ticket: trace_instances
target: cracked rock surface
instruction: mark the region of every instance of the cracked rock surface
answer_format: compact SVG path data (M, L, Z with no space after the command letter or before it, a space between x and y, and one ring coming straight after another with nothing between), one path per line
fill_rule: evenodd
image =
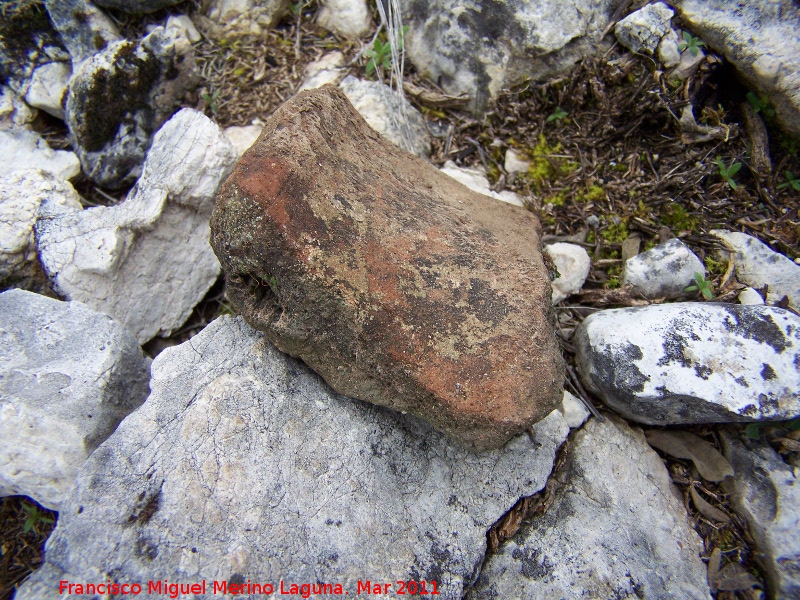
M504 598L548 599L557 598L587 598L710 599L705 566L700 559L702 541L692 528L681 499L661 459L648 445L641 430L631 428L621 420L607 418L602 422L592 418L572 439L564 472L555 475L561 486L551 507L543 516L526 525L485 564L475 588L466 597L471 600L484 600Z
M162 352L152 364L151 396L91 457L80 472L47 545L46 564L19 589L17 600L58 598L59 579L139 581L166 579L171 581L224 580L338 582L354 596L358 580L388 581L436 578L441 599L458 599L476 576L485 551L487 529L521 497L542 489L552 468L555 453L569 432L558 410L498 451L474 454L446 440L417 419L337 395L306 367L280 352L240 318L221 317L184 344Z
M472 192L424 161L397 148L370 128L339 90L330 85L294 96L269 119L259 140L245 154L219 192L212 217L212 244L226 273L228 297L239 312L283 351L300 358L342 394L417 415L468 447L480 449L498 448L550 412L561 402L564 366L550 319L550 283L540 250L537 219L526 211Z

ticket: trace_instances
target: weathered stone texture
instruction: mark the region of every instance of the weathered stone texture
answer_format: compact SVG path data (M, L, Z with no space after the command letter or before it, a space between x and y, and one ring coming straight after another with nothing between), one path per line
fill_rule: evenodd
M540 251L538 220L529 213L471 192L427 163L400 150L372 131L337 88L327 86L298 95L277 111L220 190L212 219L212 244L227 275L229 298L251 324L262 330L282 350L305 361L340 393L421 416L440 430L474 448L498 447L549 413L562 398L563 363L549 318L550 285Z

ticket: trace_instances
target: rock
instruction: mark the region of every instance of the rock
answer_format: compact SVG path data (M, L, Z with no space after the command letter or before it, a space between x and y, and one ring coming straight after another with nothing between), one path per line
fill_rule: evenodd
M504 161L504 170L509 174L523 173L527 172L530 167L530 163L519 154L511 149L507 149Z
M39 207L45 201L77 211L82 209L79 196L68 182L48 172L37 170L23 170L0 178L0 290L12 287L18 287L46 294L49 288L37 257L33 230Z
M207 581L238 580L289 586L294 582L339 584L353 597L359 581L390 582L416 580L436 581L439 599L459 599L476 576L486 549L486 531L521 497L542 489L568 429L557 411L502 449L477 456L445 440L416 419L336 395L301 363L282 354L239 318L221 317L183 345L163 351L153 362L152 394L144 406L126 420L84 466L61 513L58 526L48 542L45 565L19 588L17 600L58 598L58 580L92 581L102 573L112 573L117 581Z
M431 149L430 139L422 114L395 91L382 83L363 80L348 75L339 86L353 106L371 127L391 142L421 157L429 157Z
M687 49L682 52L678 66L673 69L669 74L671 78L677 79L683 81L694 75L705 58L705 54L702 49L698 49L696 54L692 54L692 52Z
M796 309L800 308L800 266L785 256L772 250L760 240L742 233L713 229L710 233L721 240L729 250L735 267L736 277L741 283L756 288L768 287L767 301L771 303L780 301L784 296L788 297L790 305Z
M71 142L79 157L84 173L93 181L102 187L121 187L134 182L142 172L142 164L153 134L174 112L185 92L197 83L198 77L191 45L181 30L158 27L138 44L125 40L114 42L78 67L71 80L65 114Z
M52 62L37 67L33 73L24 95L25 101L31 106L42 110L53 116L63 120L64 116L62 105L62 100L65 96L72 71L70 62Z
M17 0L13 1L5 0L2 4L0 23L0 84L10 86L17 94L22 95L21 88L37 67L55 61L69 60L69 56L64 48L58 32L54 28L39 2Z
M590 415L589 411L581 401L573 395L565 390L563 396L563 400L558 409L562 414L567 425L571 428L580 428L586 421Z
M26 103L22 101L10 87L3 85L0 89L0 131L17 128L24 129L36 118L38 111L32 110Z
M263 125L251 125L247 126L232 126L225 129L224 133L226 137L232 144L237 152L237 156L241 157L246 150L250 148L260 135L263 128Z
M708 303L674 303L641 307L600 311L586 318L573 336L578 370L584 383L610 407L627 418L642 423L658 425L784 420L800 416L800 317L780 308Z
M207 19L201 19L207 34L214 39L261 35L264 29L269 29L275 26L284 14L289 5L289 0L211 0L208 4Z
M767 442L747 439L723 430L721 437L724 455L734 468L735 476L725 489L729 494L736 512L748 522L749 530L756 542L756 559L765 573L770 598L800 598L800 538L797 533L800 520L800 483L798 479L798 470L788 466Z
M184 0L92 0L92 2L98 6L105 8L109 8L132 14L144 14L171 7L178 4Z
M194 44L202 40L202 37L189 16L185 15L172 15L168 17L165 27L167 30L175 28L182 30L184 34L191 43Z
M344 54L339 51L334 51L326 54L318 60L308 64L305 71L305 79L298 89L298 92L323 86L328 83L337 84L343 79L346 74L346 69L343 69L345 62Z
M47 12L53 25L58 32L72 59L73 71L77 71L79 65L90 58L96 53L105 50L109 45L122 39L119 31L112 20L92 2L88 0L44 0Z
M740 304L747 305L761 305L765 304L764 300L758 292L752 288L748 287L739 293L738 298Z
M631 285L636 292L647 298L676 298L684 295L686 288L695 282L695 273L699 273L705 277L706 271L704 264L682 241L673 238L627 260L623 276L624 283Z
M238 311L283 351L300 358L342 394L421 416L440 430L472 448L496 448L551 412L562 399L563 363L549 317L550 285L539 249L539 223L532 214L472 192L422 160L404 152L373 131L336 88L330 85L296 95L273 114L257 143L244 155L218 194L212 221L212 244L226 272L228 296Z
M517 194L511 191L507 191L496 192L491 189L484 170L481 168L458 167L454 162L448 160L440 170L468 188L483 195L512 204L517 206L524 207L524 202Z
M728 0L677 0L671 3L678 11L683 21L712 48L723 55L732 64L747 83L769 98L775 109L778 122L789 131L796 134L800 133L800 39L797 34L800 24L800 6L792 0L761 0L745 3L733 10Z
M647 52L653 54L664 36L671 30L671 20L675 12L662 2L655 2L635 11L616 23L614 30L618 41L624 46L635 53Z
M0 294L0 496L21 494L29 496L50 509L58 510L79 469L93 450L113 432L121 420L143 403L149 392L150 360L145 357L136 341L119 323L76 302L66 303L22 290L12 290Z
M486 562L476 585L466 597L471 600L506 598L546 599L557 598L638 598L658 599L679 598L710 599L705 566L699 556L703 549L701 540L690 524L681 498L660 458L647 444L640 430L631 428L619 419L599 421L593 418L575 435L566 461L565 472L556 475L557 489L553 503L544 515L523 526L515 536Z
M155 136L140 179L125 201L117 206L92 208L80 211L62 209L49 202L43 203L35 232L41 262L56 291L66 298L83 302L94 309L114 316L132 332L141 344L159 334L168 335L183 324L219 276L219 265L208 243L209 232L208 223L214 193L237 159L235 150L215 124L197 111L185 108L167 122Z
M679 41L677 34L671 27L668 32L662 37L657 49L657 58L661 61L665 68L671 68L677 66L681 60L681 55Z
M72 179L80 173L80 164L77 157L73 152L51 149L45 140L36 132L26 128L0 130L0 147L4 159L0 163L0 178L21 170L38 169L50 172L62 179Z
M365 0L323 0L322 5L317 14L317 24L331 32L349 39L361 38L375 29Z
M479 113L503 89L523 80L540 81L568 71L583 57L596 52L596 44L608 24L616 3L610 0L547 2L531 2L524 0L511 0L489 4L472 0L465 2L461 0L401 0L404 22L410 26L404 40L408 57L421 74L440 85L446 93L455 96L465 93L470 96L472 109Z
M585 249L575 244L559 242L554 244L545 245L544 249L558 269L559 277L552 282L553 291L552 304L557 304L571 295L580 291L588 276L591 266L591 261Z

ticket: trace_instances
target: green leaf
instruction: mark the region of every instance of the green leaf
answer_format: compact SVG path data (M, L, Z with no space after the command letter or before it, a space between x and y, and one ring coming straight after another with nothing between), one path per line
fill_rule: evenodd
M742 164L740 163L733 163L728 169L727 174L730 178L731 177L737 173L738 173L742 166Z

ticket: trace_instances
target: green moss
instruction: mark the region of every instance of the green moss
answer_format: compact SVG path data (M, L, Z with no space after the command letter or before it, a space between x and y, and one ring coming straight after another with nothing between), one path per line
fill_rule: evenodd
M544 201L546 203L552 204L555 206L564 206L566 199L566 194L563 190L555 195L553 195L545 198Z
M687 213L683 206L674 202L665 206L662 210L660 217L661 222L665 225L676 231L693 231L697 228L699 221L698 217L691 216Z
M622 220L617 224L612 222L601 234L602 237L606 242L620 244L628 237L629 233L626 220Z
M621 283L622 267L621 265L615 265L608 268L606 272L608 277L604 287L608 289L614 289L620 287Z
M531 149L522 148L520 151L530 164L528 171L522 175L529 183L532 190L538 192L547 186L557 182L560 177L569 175L574 172L578 167L577 163L568 160L557 155L563 150L560 143L551 146L547 142L544 135L540 134L536 145Z
M716 275L721 275L725 273L728 267L728 261L724 259L717 259L710 255L706 255L704 262L709 277Z
M593 184L583 191L578 192L575 199L580 202L595 202L606 198L606 192L602 187L596 184Z

